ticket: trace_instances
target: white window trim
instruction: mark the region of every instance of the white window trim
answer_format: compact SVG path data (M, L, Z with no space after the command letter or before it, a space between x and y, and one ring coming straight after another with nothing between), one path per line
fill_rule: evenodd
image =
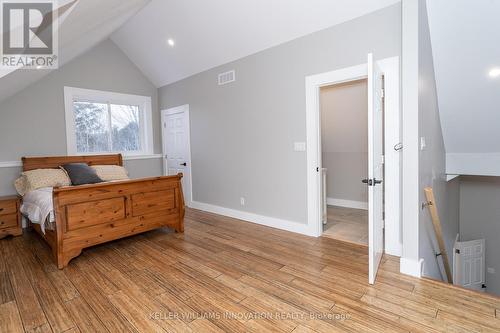
M65 86L64 89L65 113L66 129L67 155L94 155L116 153L121 153L125 157L153 155L153 137L151 96L144 96L112 92L71 87ZM76 141L76 136L74 122L73 100L88 100L93 102L97 102L115 104L138 105L141 119L144 125L140 127L141 133L141 151L137 152L122 152L118 151L95 153L81 153L77 152Z

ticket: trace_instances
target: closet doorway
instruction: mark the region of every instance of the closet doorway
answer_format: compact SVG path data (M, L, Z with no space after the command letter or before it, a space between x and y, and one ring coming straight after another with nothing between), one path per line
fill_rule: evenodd
M323 203L323 236L352 243L368 246L368 186L361 181L368 178L368 95L367 78L358 80L320 87L321 132Z
M365 165L367 178L361 177L351 185L362 184L367 187L368 195L368 277L369 283L374 283L383 253L401 256L400 223L400 156L401 149L399 125L401 117L400 108L400 91L399 58L395 57L374 61L373 54L368 54L367 63L306 77L306 124L307 128L308 224L312 235L323 236L324 227L323 216L328 217L328 206L322 203L327 202L328 192L327 186L328 178L323 176L321 103L320 97L322 88L335 85L341 85L366 80L367 92L365 101L367 105L367 143L368 161ZM350 162L348 168L353 169L360 165ZM346 126L341 129L350 130Z

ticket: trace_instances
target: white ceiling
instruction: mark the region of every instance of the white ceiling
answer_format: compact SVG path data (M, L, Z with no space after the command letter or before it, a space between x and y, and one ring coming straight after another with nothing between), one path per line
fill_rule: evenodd
M109 36L151 0L129 0L125 1L121 0L79 0L68 15L60 25L59 30L59 66L61 66L87 51ZM50 70L25 70L21 69L13 72L2 77L4 73L0 72L0 101L16 93L51 72ZM60 6L73 0L59 0Z
M399 0L214 0L153 0L147 6L112 35L112 39L157 87L174 82L192 75L299 37L366 14L398 2ZM167 44L167 38L175 39L176 45L172 49Z
M487 74L492 67L500 67L500 0L428 0L427 3L441 121L444 139L447 153L500 153L500 77L493 79Z

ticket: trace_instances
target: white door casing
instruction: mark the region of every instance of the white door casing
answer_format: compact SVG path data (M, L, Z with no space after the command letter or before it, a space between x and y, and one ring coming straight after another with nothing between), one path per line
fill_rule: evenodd
M401 188L400 175L402 152L400 142L400 102L399 57L393 57L377 61L384 74L384 252L391 255L397 256L401 256L402 245L400 236L401 234Z
M369 226L369 283L373 284L375 280L384 249L383 198L384 194L383 189L384 168L383 159L383 76L380 69L373 59L373 55L369 53L368 58L368 178L366 181L368 186Z
M320 87L325 86L363 79L367 78L367 64L359 65L324 73L306 77L306 123L307 145L306 149L307 155L307 194L308 216L308 223L309 235L319 237L323 231L323 224L321 220L322 212L321 202L322 180L320 169L322 165L321 152L321 130L320 107Z
M394 147L400 142L400 64L399 57L392 57L376 61L384 71L385 89L385 122L386 126L384 131L386 160L388 164L385 170L385 205L390 211L385 211L385 252L392 255L401 256L401 215L400 210L401 200L400 175L401 169L400 150L396 151ZM321 236L323 227L321 220L321 173L317 167L321 167L321 137L319 103L319 92L321 87L367 78L367 63L335 70L305 77L306 91L307 178L307 205L308 209L306 234L317 237Z
M184 105L161 111L162 135L163 161L164 175L175 175L179 173L183 173L182 184L183 192L186 206L190 206L192 201L192 181L190 143L189 105Z
M460 286L470 289L482 291L486 291L483 287L485 283L485 239L476 240L461 242L456 241L453 251L453 283Z

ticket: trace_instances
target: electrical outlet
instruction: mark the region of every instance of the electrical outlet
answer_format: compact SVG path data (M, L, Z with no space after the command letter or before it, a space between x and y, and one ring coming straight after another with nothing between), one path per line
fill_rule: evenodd
M488 267L487 270L488 273L491 274L495 274L496 272L495 268L491 267Z
M240 197L240 202L241 206L245 206L245 198L244 197Z

